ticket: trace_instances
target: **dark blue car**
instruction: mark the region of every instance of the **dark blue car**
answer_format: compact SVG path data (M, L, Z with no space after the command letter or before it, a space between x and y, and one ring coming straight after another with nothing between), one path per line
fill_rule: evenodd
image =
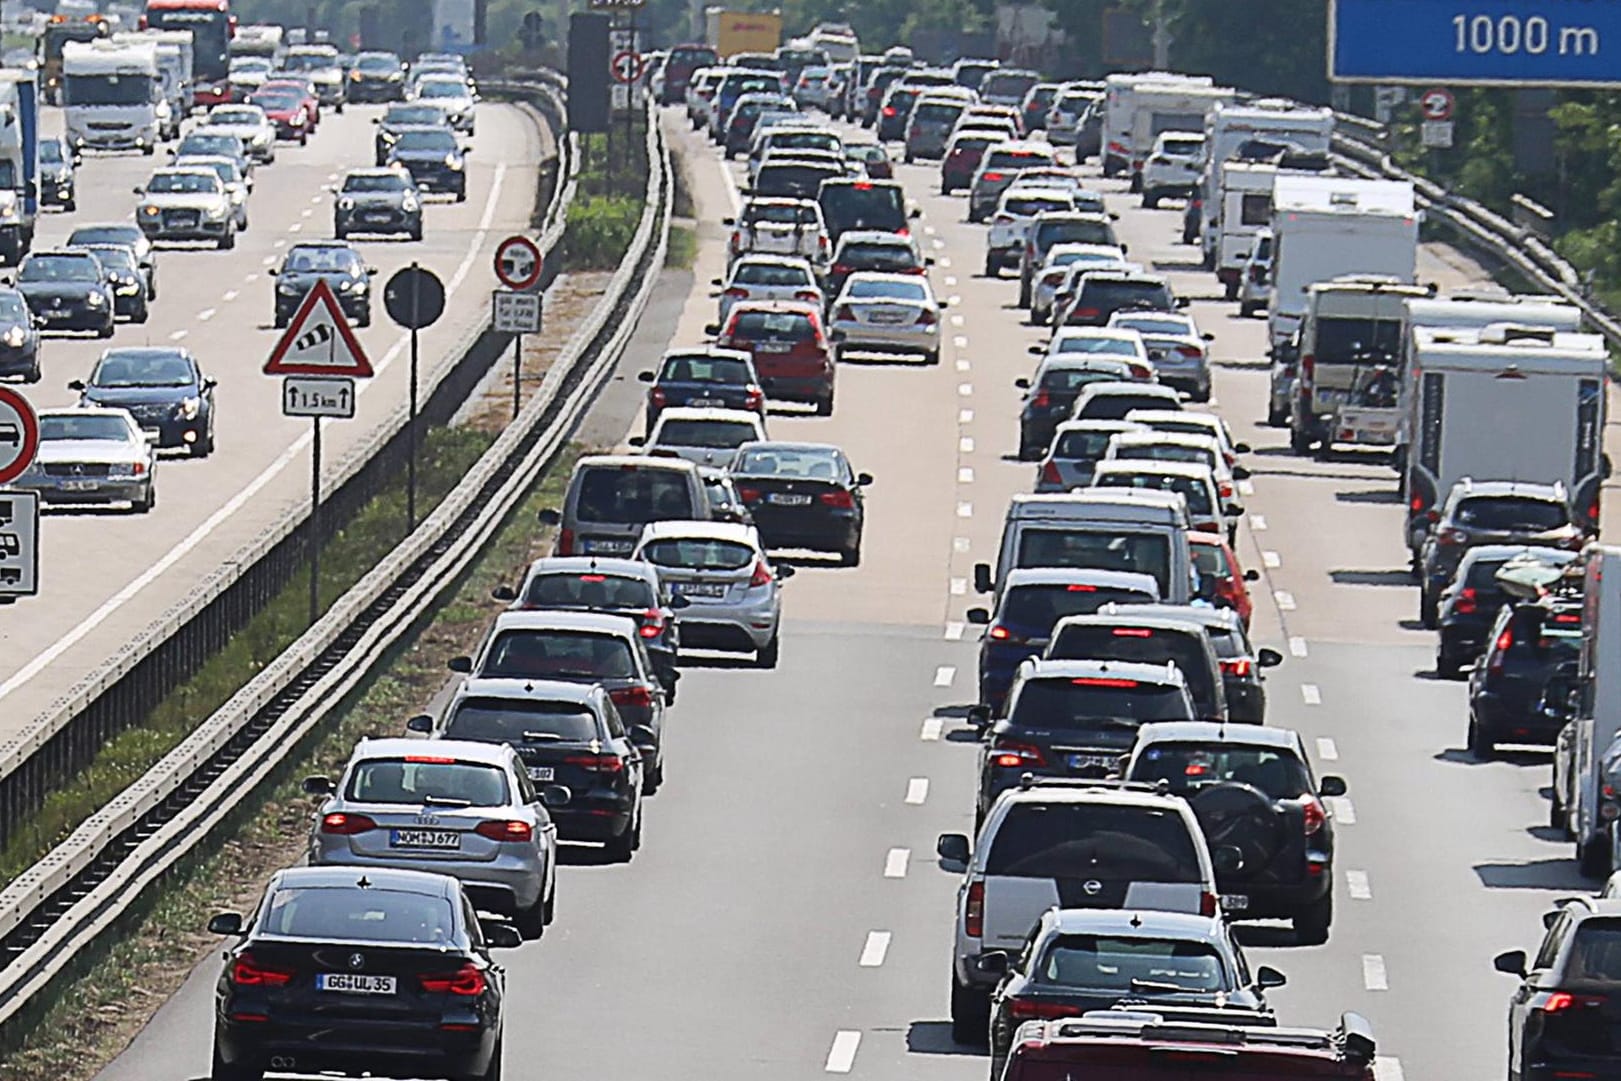
M664 357L657 372L644 370L637 378L651 385L646 399L646 429L650 435L661 411L668 407L705 407L739 409L765 415L765 394L749 352L713 347L699 347L668 352Z
M144 431L156 432L158 448L184 448L194 457L205 457L215 449L214 380L206 377L190 350L174 346L156 347L122 347L105 350L87 381L75 380L67 385L80 393L80 405L96 405L126 409Z

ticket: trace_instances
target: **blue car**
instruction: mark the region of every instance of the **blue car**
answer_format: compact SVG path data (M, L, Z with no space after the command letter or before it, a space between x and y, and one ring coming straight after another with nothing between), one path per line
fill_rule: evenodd
M646 432L650 435L662 410L669 407L703 407L737 409L765 415L765 394L750 353L738 350L714 347L699 347L671 351L663 357L658 370L639 372L638 380L650 384L646 399Z

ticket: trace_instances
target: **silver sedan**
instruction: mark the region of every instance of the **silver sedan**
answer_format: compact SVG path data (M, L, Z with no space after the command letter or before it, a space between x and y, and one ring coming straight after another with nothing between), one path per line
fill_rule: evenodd
M830 326L838 360L853 352L921 353L928 364L939 363L941 339L940 313L947 305L937 300L926 276L861 271L850 275L832 306Z
M39 447L34 461L15 483L18 488L37 491L45 503L130 503L136 513L146 513L155 505L156 432L149 438L126 410L98 407L79 407L43 410L39 414Z

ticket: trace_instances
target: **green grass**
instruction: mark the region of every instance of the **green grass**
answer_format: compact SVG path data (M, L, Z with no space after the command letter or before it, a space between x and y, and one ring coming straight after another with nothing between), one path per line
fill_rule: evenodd
M665 265L670 268L691 269L695 263L698 252L698 241L696 229L680 226L671 226L669 234Z

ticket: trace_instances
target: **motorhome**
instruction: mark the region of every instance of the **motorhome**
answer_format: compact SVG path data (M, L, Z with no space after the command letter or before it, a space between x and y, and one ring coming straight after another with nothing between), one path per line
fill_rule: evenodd
M1102 139L1102 163L1104 175L1111 177L1131 170L1134 152L1139 165L1149 146L1133 148L1133 143L1139 91L1150 86L1172 90L1214 86L1213 80L1206 76L1193 76L1164 72L1145 72L1108 75L1105 81L1104 113Z
M1205 123L1205 163L1199 191L1202 202L1200 229L1206 263L1213 268L1214 240L1212 222L1222 210L1218 197L1221 189L1223 168L1248 145L1260 142L1288 147L1305 154L1325 154L1329 151L1335 120L1331 109L1305 107L1284 99L1262 99L1240 105L1219 103L1210 111Z

